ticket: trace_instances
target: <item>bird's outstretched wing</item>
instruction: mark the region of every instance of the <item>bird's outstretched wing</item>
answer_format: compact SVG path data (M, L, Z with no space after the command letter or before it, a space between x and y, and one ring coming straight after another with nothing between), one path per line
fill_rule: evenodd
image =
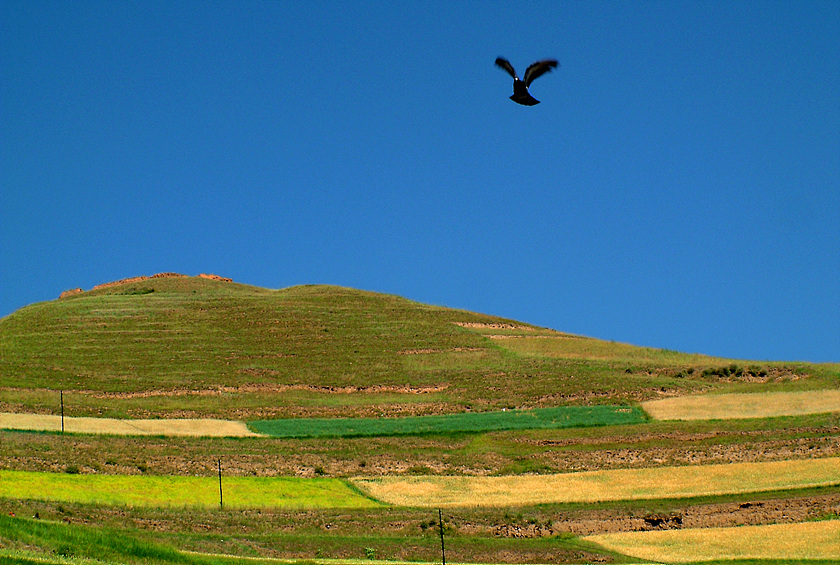
M559 63L555 60L543 60L534 63L528 67L524 75L523 81L527 88L535 79L557 67Z
M514 78L518 78L514 69L510 62L503 58L500 57L495 60L495 64L499 67L505 70Z

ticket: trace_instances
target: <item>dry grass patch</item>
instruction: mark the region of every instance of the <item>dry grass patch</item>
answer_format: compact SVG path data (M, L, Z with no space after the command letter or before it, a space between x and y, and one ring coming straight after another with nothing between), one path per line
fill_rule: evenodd
M245 423L227 420L207 419L164 419L142 420L124 420L104 418L72 417L64 417L64 432L76 433L118 435L138 435L208 437L259 437L259 435L249 430ZM7 429L61 432L61 416L51 415L0 413L0 429Z
M375 498L394 505L419 507L520 506L553 503L591 503L603 501L678 498L793 489L840 484L840 458L755 463L744 463L639 469L628 469L533 476L472 477L454 476L398 477L360 478L352 481L361 489Z
M753 393L747 394L730 394L678 397L642 402L643 409L654 418L660 420L696 420L775 417L835 412L840 412L840 390L819 390L815 391Z
M502 347L521 355L561 359L611 360L637 364L672 364L698 366L724 362L725 360L698 354L686 354L663 349L640 347L632 345L555 332L550 335L527 335L522 332L516 334L501 334L489 336Z
M840 559L840 520L817 522L738 527L730 528L712 528L604 534L583 538L614 551L642 559L660 562L694 562L729 559L788 559L792 560L821 559Z

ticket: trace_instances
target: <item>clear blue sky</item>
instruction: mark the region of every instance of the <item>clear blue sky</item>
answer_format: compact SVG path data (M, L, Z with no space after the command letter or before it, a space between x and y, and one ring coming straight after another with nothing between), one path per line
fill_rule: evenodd
M2 1L0 11L0 317L30 303L55 299L62 290L158 272L213 273L270 289L322 282L401 295L417 301L499 315L564 331L622 342L746 359L840 361L840 1L694 2L366 2ZM501 54L521 72L535 59L556 57L562 66L531 85L539 106L525 107L509 101L513 81L492 63Z

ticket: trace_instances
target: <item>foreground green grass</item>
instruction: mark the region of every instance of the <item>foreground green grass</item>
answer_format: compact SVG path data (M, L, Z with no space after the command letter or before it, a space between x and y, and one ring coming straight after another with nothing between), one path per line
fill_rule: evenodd
M52 565L122 564L179 565L234 565L242 560L185 553L167 545L147 541L124 530L89 527L49 521L0 516L0 565L42 565L46 563Z
M86 475L27 472L23 471L0 471L0 496L5 497L132 506L220 506L219 482L217 477ZM250 477L222 477L222 503L228 507L269 508L287 507L310 508L335 507L357 508L377 506L377 503L361 495L342 480L325 478L302 479L291 477L266 478Z
M249 422L248 427L255 432L275 437L286 438L342 437L387 436L449 433L466 433L536 429L558 429L562 428L619 425L641 423L646 420L643 412L638 408L613 406L596 406L592 407L566 407L526 410L518 410L431 416L394 418L316 419L287 419Z
M0 564L28 565L34 563L86 565L91 562L100 564L219 565L277 563L348 565L381 561L412 563L439 563L440 553L439 540L434 530L406 535L384 535L369 529L363 536L324 532L312 534L292 535L276 532L266 536L251 538L235 534L225 535L223 539L216 535L165 536L133 529L0 516ZM594 544L568 536L559 536L554 538L514 540L493 538L451 537L447 540L447 562L494 563L510 562L512 549L532 563L556 562L558 556L571 557L574 562L586 562L594 558L601 562L623 563L629 561L609 550L601 550ZM296 554L310 557L291 557Z

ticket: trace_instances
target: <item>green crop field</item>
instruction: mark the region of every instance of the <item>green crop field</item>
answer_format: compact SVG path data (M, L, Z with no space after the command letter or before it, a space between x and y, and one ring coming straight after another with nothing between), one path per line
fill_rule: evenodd
M429 416L394 418L377 418L291 419L248 422L249 428L253 431L275 437L289 438L386 436L446 433L482 432L531 429L548 429L590 426L603 426L641 423L645 421L644 413L640 409L631 407L595 406L591 407L570 407Z
M833 478L840 450L840 415L832 403L840 386L840 365L736 360L603 341L488 315L417 303L401 297L323 285L274 290L197 277L171 276L130 281L26 307L0 320L0 413L10 429L0 430L0 563L233 563L226 555L257 560L294 559L315 563L374 561L440 562L440 506L449 563L637 563L633 550L597 544L591 536L637 532L820 523L840 515L840 487ZM366 488L386 484L405 500L382 496L383 504L361 493L354 481ZM703 470L739 470L741 475L704 480ZM98 435L117 425L151 435ZM711 410L712 420L686 420L687 410ZM223 507L219 507L217 461L223 460ZM560 484L557 477L589 477L590 483ZM495 485L494 504L486 504L484 485ZM611 492L587 498L599 480ZM673 420L656 420L656 408L667 408ZM674 537L674 548L690 548L688 538ZM820 532L801 532L818 548ZM245 436L244 421L263 435ZM740 556L734 542L722 559ZM178 434L168 435L169 420L177 421ZM68 433L59 432L62 411Z

